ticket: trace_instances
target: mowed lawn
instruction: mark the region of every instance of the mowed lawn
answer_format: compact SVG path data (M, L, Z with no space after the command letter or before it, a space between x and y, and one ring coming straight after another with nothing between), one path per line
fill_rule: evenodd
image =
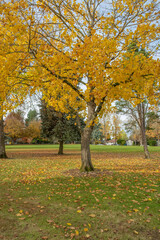
M79 170L81 162L80 159L80 145L65 145L63 156L57 156L58 145L17 145L15 146L7 146L7 152L9 159L0 159L0 239L7 240L12 240L16 239L23 240L58 239L58 240L69 239L84 239L125 240L138 239L136 240L160 239L160 189L159 185L160 175L160 147L150 147L151 159L147 160L143 158L143 151L142 147L114 146L91 145L93 163L95 167L95 172L89 173L81 173Z

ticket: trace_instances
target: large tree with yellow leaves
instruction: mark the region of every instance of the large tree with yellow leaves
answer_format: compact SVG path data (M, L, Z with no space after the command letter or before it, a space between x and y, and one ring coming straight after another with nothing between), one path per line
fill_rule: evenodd
M7 112L12 110L20 104L22 103L25 96L29 88L28 79L26 79L24 71L25 66L29 63L29 54L27 50L28 44L28 39L26 35L25 28L24 20L22 18L20 14L20 6L18 1L6 1L2 0L0 6L0 67L1 71L0 78L0 158L6 158L4 135L3 116L7 114ZM21 6L21 10L24 10L24 7ZM21 5L23 2L21 0Z
M32 10L32 21L28 23L29 41L29 52L34 58L33 65L35 66L30 73L35 76L34 86L40 88L43 92L45 100L49 105L54 106L56 110L67 111L66 107L68 104L77 111L77 115L83 114L86 119L86 125L84 129L81 129L81 157L82 161L81 170L86 171L94 170L91 160L90 147L89 149L90 139L94 124L98 116L102 114L106 106L110 105L112 101L121 97L125 99L133 98L139 94L143 97L143 92L153 103L153 94L158 91L159 83L159 60L154 60L154 50L157 50L160 31L159 22L160 15L158 1L154 0L115 0L111 1L95 0L84 0L80 1L72 0L41 0L37 1L28 1ZM134 51L127 52L128 45L135 40L137 45L136 46L146 48L150 54L150 58L145 58L143 54L135 56ZM135 98L135 105L144 100Z
M27 42L27 50L31 57L30 70L27 77L34 77L35 81L32 81L32 89L40 89L43 93L46 102L58 111L67 112L68 105L75 110L77 117L82 114L86 120L86 124L85 128L81 129L81 141L82 163L81 170L86 171L94 170L91 160L89 144L92 131L97 118L114 100L122 97L127 100L143 93L148 96L149 101L154 102L153 93L158 99L159 77L159 60L154 59L154 53L157 49L160 31L159 22L160 15L159 8L159 0L115 0L111 1L99 0L84 0L80 1L72 0L31 0L16 1L6 2L15 7L15 14L12 15L14 30L14 44L8 46L14 46L14 51L18 57L19 52L25 52ZM144 58L143 54L135 56L134 51L127 52L128 45L134 41L140 47L145 48L150 54L150 58ZM25 37L20 37L18 28L25 30ZM141 98L135 98L134 105L144 100ZM20 86L24 86L23 81ZM28 59L25 63L28 65Z

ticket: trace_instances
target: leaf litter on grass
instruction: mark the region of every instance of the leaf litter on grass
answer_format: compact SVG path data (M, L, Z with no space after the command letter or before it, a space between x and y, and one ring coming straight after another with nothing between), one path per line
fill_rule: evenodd
M159 190L158 186L159 164L159 159L154 159L146 160L142 158L129 157L107 158L105 154L93 154L93 162L96 167L96 172L82 173L78 170L80 166L80 162L79 155L65 155L61 157L55 155L52 157L40 157L17 159L0 160L1 168L1 177L2 182L1 186L3 190L0 205L1 211L6 219L15 219L17 224L13 231L19 236L19 239L33 239L45 237L49 239L143 239L158 239L158 208ZM7 229L3 227L3 231L7 240L11 238L10 234L6 235ZM24 234L21 233L20 228L23 228Z

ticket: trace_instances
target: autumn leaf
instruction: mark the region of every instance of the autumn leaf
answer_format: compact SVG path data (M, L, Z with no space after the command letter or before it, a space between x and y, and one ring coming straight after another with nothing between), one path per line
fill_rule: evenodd
M13 210L14 209L10 208L9 207L8 212L13 212Z
M21 213L17 213L17 214L15 215L19 217L23 215Z
M53 223L55 221L51 220L47 220L48 223Z
M79 231L77 230L75 230L75 235L78 236L79 235Z
M88 228L84 228L84 231L87 232L88 230Z

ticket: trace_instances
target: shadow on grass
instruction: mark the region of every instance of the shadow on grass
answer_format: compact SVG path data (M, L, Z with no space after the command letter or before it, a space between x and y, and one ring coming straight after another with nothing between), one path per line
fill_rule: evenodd
M147 177L140 174L134 174L126 175L104 171L95 170L96 175L76 176L77 170L71 170L72 176L53 178L24 184L20 181L14 182L6 182L0 185L1 189L0 212L0 239L7 240L11 240L16 239L20 240L61 239L77 239L81 240L86 239L102 240L109 239L121 239L119 240L130 239L135 240L158 239L159 234L158 225L158 199L156 183L158 176L151 176ZM143 199L149 197L153 200L143 202Z

